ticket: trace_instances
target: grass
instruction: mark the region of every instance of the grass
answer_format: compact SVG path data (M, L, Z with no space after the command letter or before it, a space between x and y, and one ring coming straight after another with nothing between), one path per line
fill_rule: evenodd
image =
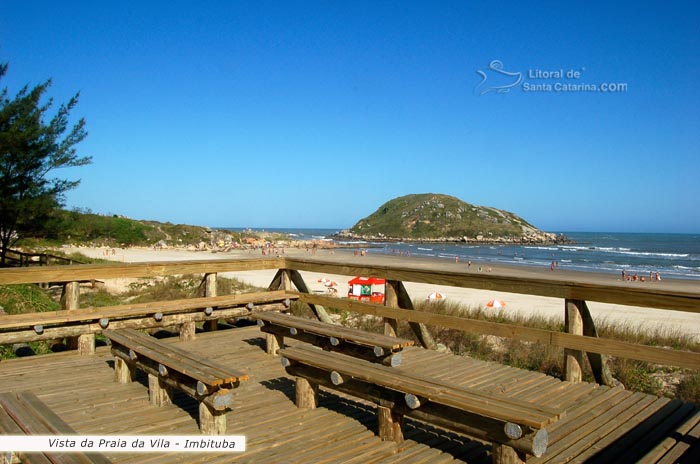
M20 285L14 285L0 286L0 307L8 314L19 314L31 312L39 312L54 311L60 309L60 305L57 301L53 300L49 294L36 285L22 284Z

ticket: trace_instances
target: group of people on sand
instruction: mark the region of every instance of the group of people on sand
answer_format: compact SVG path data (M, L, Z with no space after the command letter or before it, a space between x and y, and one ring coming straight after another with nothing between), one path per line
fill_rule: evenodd
M410 251L407 250L405 251L398 249L393 249L392 247L391 251L392 255L405 256L406 256L410 257L411 255Z
M627 273L624 269L621 273L623 281L639 281L643 282L648 280L645 276L641 276L637 273L631 274ZM659 272L650 271L648 281L660 281L661 279Z
M285 254L285 248L283 247L276 247L271 244L266 244L266 246L261 247L262 253L262 255L273 255L277 257L281 255Z

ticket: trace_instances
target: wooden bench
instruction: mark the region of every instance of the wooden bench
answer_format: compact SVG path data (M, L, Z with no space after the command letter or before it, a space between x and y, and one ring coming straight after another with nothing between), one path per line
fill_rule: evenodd
M252 315L257 320L262 332L274 335L280 348L284 346L284 337L291 337L320 347L329 351L337 351L367 360L396 367L401 364L401 350L406 347L414 345L413 341L342 326L294 316L277 312L265 312Z
M125 383L133 381L137 368L146 372L149 380L149 396L151 404L160 406L172 403L171 394L172 388L178 388L199 402L199 423L202 434L219 435L226 433L225 413L231 408L233 401L232 389L238 387L241 381L247 380L249 376L159 340L133 329L123 329L115 331L108 330L102 333L112 342L111 352L115 357L115 377L118 382Z
M76 432L59 417L32 392L20 392L16 393L0 393L0 432L5 435L76 435ZM2 463L9 463L13 461L12 454L16 455L22 463L34 463L39 464L56 463L75 464L95 463L103 464L112 462L100 453L36 452L18 452L7 455L3 454Z
M314 408L317 404L318 385L323 386L374 402L378 405L379 435L383 440L403 441L402 423L404 414L493 443L494 463L521 463L527 455L542 456L546 450L548 442L547 426L558 420L564 412L543 406L520 401L506 396L458 386L435 379L414 374L405 369L392 368L341 354L304 346L281 349L279 353L288 373L296 377L296 402L298 407Z

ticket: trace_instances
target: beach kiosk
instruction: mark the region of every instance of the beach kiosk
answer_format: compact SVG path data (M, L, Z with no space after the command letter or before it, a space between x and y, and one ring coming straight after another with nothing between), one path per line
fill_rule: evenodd
M358 276L348 281L349 288L348 293L348 298L374 303L383 304L385 297L385 288L386 280L372 277L368 278Z

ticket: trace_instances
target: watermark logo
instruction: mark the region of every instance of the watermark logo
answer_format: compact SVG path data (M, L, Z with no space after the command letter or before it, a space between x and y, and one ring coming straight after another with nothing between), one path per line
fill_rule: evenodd
M481 77L474 90L480 97L488 93L496 93L503 94L518 90L527 93L537 92L542 93L626 93L629 85L625 82L588 83L584 81L585 68L551 69L530 68L525 73L515 70L506 70L501 60L492 60L485 69L479 69L475 72Z
M503 63L499 60L494 60L489 63L487 70L477 70L477 72L482 78L481 82L477 85L475 91L478 91L479 95L483 95L492 91L499 93L508 93L512 89L521 84L523 78L521 72L508 72L503 69ZM502 81L510 81L510 83L502 83ZM491 75L491 80L488 79Z

